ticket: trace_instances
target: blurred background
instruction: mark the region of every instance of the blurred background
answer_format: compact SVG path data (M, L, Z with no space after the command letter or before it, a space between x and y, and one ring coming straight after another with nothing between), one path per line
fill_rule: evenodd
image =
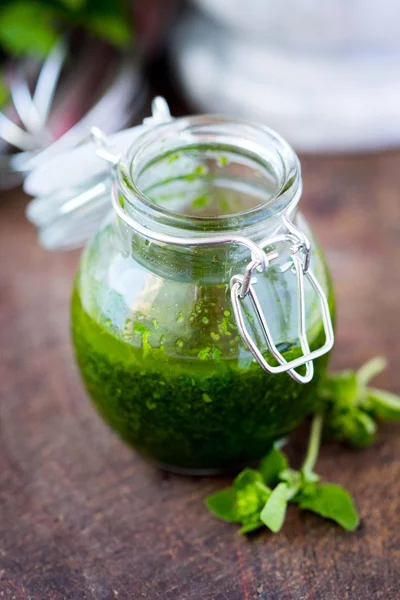
M98 125L108 134L138 122L148 113L150 96L159 93L165 95L174 113L199 112L223 113L260 121L279 131L298 151L310 153L369 151L397 145L400 141L400 83L398 75L400 40L398 33L399 8L395 0L381 0L378 10L373 0L281 0L186 0L0 0L0 187L6 189L18 185L30 170L56 153L77 145L87 138L92 125Z

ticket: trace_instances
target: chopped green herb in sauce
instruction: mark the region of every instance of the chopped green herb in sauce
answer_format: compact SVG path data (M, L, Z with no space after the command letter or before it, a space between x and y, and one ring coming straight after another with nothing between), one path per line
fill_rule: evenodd
M199 349L192 360L165 355L164 346L168 341L168 333L159 337L159 345L150 343L156 333L132 316L134 336L142 341L140 346L95 321L84 309L77 288L72 299L72 330L76 356L87 388L97 408L104 418L122 438L146 456L162 464L189 469L217 469L230 468L263 456L275 441L296 427L315 407L315 388L327 365L327 356L315 362L315 378L310 384L301 386L286 375L268 375L252 360L243 367L239 358L226 359L217 346L219 335L214 333L209 345ZM179 350L185 345L182 339L175 338L174 345ZM284 354L289 358L298 354L298 350L290 349ZM322 343L320 334L312 343L313 348ZM157 320L157 332L162 331L163 323ZM230 319L229 311L225 310L223 319ZM150 322L155 326L154 318L148 317Z

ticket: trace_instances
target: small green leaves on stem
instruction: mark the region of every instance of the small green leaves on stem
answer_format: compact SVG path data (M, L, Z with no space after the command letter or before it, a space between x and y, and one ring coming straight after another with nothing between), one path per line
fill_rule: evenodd
M368 362L357 371L344 371L326 378L319 390L318 394L321 406L325 412L326 432L329 438L345 442L356 447L363 447L372 443L376 437L377 425L376 420L400 421L400 397L390 393L367 386L370 380L381 372L386 366L385 358L377 357Z
M364 365L358 372L349 370L327 377L318 391L319 411L313 416L306 455L300 471L290 468L287 456L275 445L261 462L258 469L246 469L237 476L232 487L213 494L206 499L206 504L211 512L222 520L243 525L238 533L245 534L264 526L276 533L283 527L288 503L297 504L300 509L308 510L335 522L347 531L353 531L359 526L360 518L352 498L347 490L336 484L321 482L321 478L315 471L323 430L327 431L334 439L344 441L354 446L366 446L374 440L377 428L376 420L400 421L400 396L368 386L369 382L385 368L387 362L381 358L375 358Z
M213 494L206 499L206 505L214 515L225 521L242 524L239 534L248 533L264 525L274 533L279 532L284 523L288 504L293 503L304 509L310 510L326 518L332 519L346 529L353 530L358 524L359 518L350 495L344 489L332 484L319 484L320 478L314 471L320 446L323 423L323 415L316 414L312 423L306 456L302 468L298 471L290 468L286 455L275 446L261 462L258 470L246 469L237 476L232 487Z
M266 486L261 473L253 469L246 469L237 476L234 482L233 487L222 490L207 497L206 504L209 510L216 516L222 520L235 523L241 523L242 527L239 533L247 533L260 527L264 524L260 520L260 511L271 494L271 490Z
M353 531L358 527L360 520L357 510L349 493L343 488L337 484L325 483L307 489L298 497L297 501L301 509L305 509L313 512L327 519L330 519L336 522L343 528L348 531Z
M246 469L237 476L234 482L233 487L236 495L235 502L238 517L243 526L241 532L244 533L254 530L263 525L260 519L260 512L271 493L271 489L267 487L261 474L257 471L253 469Z

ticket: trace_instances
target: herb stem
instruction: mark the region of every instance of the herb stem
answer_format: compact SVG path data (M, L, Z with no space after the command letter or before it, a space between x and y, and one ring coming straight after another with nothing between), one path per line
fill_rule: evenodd
M361 386L366 386L369 382L372 379L381 373L385 369L387 365L387 361L382 357L375 357L369 361L360 368L357 373L357 377L358 381Z
M287 485L287 501L290 502L298 493L301 488L301 481L299 478L299 480L290 485Z
M323 424L323 413L316 413L313 418L312 422L311 427L308 445L306 456L302 468L302 472L305 474L312 474L318 457L321 441L322 430Z

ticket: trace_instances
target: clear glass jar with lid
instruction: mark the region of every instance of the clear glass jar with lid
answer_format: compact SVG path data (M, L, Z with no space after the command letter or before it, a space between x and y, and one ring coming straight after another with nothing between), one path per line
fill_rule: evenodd
M330 278L321 249L296 206L301 193L301 171L295 152L278 134L261 125L217 116L193 116L174 119L154 119L123 156L114 155L104 146L98 151L114 164L111 187L113 210L87 243L81 258L72 298L72 334L76 357L86 388L101 416L125 441L155 463L174 470L203 473L233 468L261 457L277 439L294 429L315 407L315 387L325 371L333 339L331 318L334 302Z

